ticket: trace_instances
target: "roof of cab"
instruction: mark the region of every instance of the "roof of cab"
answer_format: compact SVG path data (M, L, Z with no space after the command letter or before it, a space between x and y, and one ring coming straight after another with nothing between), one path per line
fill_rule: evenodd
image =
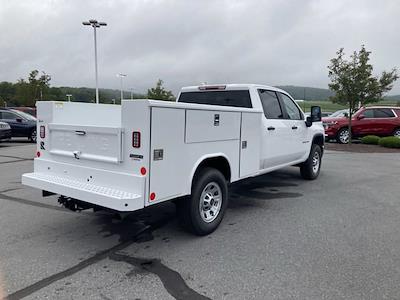
M206 85L191 86L183 87L180 92L186 92L201 91L199 88L204 87L219 87L223 86L226 87L222 90L231 90L248 89L252 88L256 89L260 88L265 89L282 92L287 93L285 91L275 87L265 85L257 84L204 84ZM216 89L212 89L204 90L203 91L207 91L218 90L217 88Z

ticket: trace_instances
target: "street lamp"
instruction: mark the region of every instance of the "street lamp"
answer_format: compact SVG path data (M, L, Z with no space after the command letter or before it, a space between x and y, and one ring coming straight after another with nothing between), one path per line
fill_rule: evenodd
M132 99L133 101L133 94L134 88L130 88L131 101Z
M92 26L94 30L94 41L95 61L95 70L96 90L96 101L97 105L99 102L99 98L98 81L98 76L97 57L97 45L96 32L96 28L98 28L102 26L107 26L107 23L103 22L99 22L96 20L92 19L87 22L82 22L82 24L88 26Z
M67 99L68 97L68 102L72 102L71 101L72 94L66 94Z
M120 77L120 85L121 101L122 103L123 97L123 78L127 76L128 75L120 73L115 76Z

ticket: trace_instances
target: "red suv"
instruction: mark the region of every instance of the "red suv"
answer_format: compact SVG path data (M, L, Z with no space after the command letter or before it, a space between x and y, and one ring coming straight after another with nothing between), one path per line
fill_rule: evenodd
M393 135L400 138L400 107L362 107L352 116L352 136L357 137L368 135L387 136ZM344 144L348 143L349 137L349 132L348 127L349 119L346 117L333 118L327 117L322 119L325 130L325 135L327 139L335 139L340 143Z

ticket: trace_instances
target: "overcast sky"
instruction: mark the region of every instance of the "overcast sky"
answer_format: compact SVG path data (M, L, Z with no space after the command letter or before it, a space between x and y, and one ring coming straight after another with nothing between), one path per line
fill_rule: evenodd
M27 1L0 0L0 81L15 81L19 78L26 77L30 70L36 69L45 71L52 76L52 86L95 86L94 71L93 28L82 25L82 21L92 18L107 22L109 26L101 28L98 32L99 86L103 88L119 88L119 81L115 74L123 72L129 76L124 79L124 89L132 88L141 91L154 85L158 78L163 79L167 88L177 92L181 86L207 83L258 83L272 85L296 85L326 88L328 83L327 66L339 47L344 47L347 54L358 49L363 43L371 52L376 74L400 65L400 1L349 1L343 0L327 1L260 1L220 1L216 0L148 1L135 0L107 1L51 0ZM400 82L397 82L391 94L400 94Z

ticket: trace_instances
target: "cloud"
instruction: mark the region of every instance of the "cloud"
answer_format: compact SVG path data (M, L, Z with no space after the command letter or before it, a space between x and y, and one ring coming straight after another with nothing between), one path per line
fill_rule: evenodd
M376 73L399 66L400 40L398 36L400 25L397 18L400 11L400 2L395 0L381 1L257 1L165 0L107 1L103 0L89 1L70 0L14 1L0 0L0 24L2 31L0 42L0 80L14 81L25 76L33 69L43 70L52 75L52 84L58 86L94 86L93 32L91 28L82 26L81 22L93 18L107 22L108 26L98 30L99 79L101 88L119 88L119 81L115 75L121 72L129 75L123 80L126 88L134 87L140 92L153 85L158 78L163 78L167 87L177 92L181 86L197 84L201 82L250 82L274 85L303 85L326 88L329 81L326 67L338 48L344 47L347 53L358 50L363 43L371 51ZM400 84L396 83L393 93L400 93Z

